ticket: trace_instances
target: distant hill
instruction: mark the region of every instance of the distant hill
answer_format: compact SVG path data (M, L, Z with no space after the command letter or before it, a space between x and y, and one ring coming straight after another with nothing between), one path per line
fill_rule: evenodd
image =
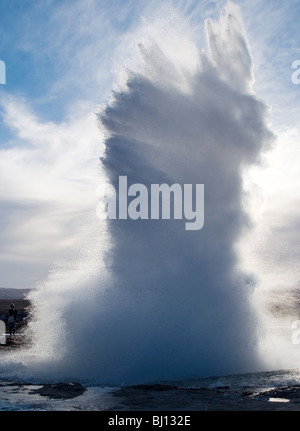
M25 296L29 293L31 289L24 289L6 288L0 287L0 299L4 300L8 299L10 300L25 299Z

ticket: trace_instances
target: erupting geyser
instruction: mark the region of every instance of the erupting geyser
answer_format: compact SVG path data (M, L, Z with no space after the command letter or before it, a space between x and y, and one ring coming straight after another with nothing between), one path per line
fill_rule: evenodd
M32 325L36 356L30 365L36 374L115 384L183 379L259 370L260 360L256 347L257 335L257 317L249 302L255 280L240 269L235 244L250 223L243 206L243 172L249 165L259 163L262 152L269 146L272 136L268 128L268 110L254 95L251 56L237 9L231 2L218 23L206 21L207 51L202 51L178 29L160 21L154 39L139 45L141 64L137 71L130 71L125 80L98 116L100 124L105 133L105 153L102 161L108 182L116 188L120 176L126 176L129 184L143 184L149 188L153 184L205 184L205 223L201 230L184 230L185 220L98 220L94 235L105 224L107 231L99 240L107 244L102 256L92 256L93 262L104 258L105 265L102 269L82 263L76 273L62 271L51 278L33 297L37 313ZM182 51L184 58L177 54Z

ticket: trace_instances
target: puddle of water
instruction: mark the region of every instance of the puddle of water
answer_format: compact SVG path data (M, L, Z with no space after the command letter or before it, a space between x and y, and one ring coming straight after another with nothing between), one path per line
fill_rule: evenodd
M269 400L267 401L272 402L287 403L291 401L289 399L281 398L269 398Z

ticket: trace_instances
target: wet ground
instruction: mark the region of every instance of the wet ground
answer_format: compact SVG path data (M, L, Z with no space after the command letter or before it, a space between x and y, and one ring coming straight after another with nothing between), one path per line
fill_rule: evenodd
M1 382L0 410L63 410L70 411L74 410L113 411L300 411L300 386L283 387L262 390L253 388L230 389L229 387L203 388L184 388L168 385L146 385L130 386L121 388L87 387L75 382L68 383L44 384L40 385L16 382Z
M119 408L133 410L176 410L199 411L262 411L287 410L300 411L300 386L276 388L265 390L244 387L239 389L231 389L228 387L217 387L212 389L206 388L182 388L167 386L153 385L155 386L140 386L123 388L116 391L113 395L119 399Z

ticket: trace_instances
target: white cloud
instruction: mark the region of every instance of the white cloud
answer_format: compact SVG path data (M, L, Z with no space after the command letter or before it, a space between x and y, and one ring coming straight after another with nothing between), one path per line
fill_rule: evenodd
M8 274L5 270L6 262L16 262L16 272L18 272L18 262L21 268L24 260L30 264L33 271L41 275L38 268L42 260L44 277L52 266L54 260L61 259L75 252L87 228L87 223L96 219L96 189L101 175L98 159L101 152L101 134L97 126L95 114L84 107L78 107L76 112L65 121L58 124L51 122L41 122L25 103L12 97L2 100L3 120L12 130L15 135L18 145L0 151L0 176L1 186L0 195L2 220L1 245L2 285L16 283L18 288L29 282L22 276L22 270L17 274Z
M248 209L252 214L255 229L242 240L242 248L248 262L248 266L259 270L261 281L261 289L265 290L294 288L300 280L300 274L298 263L300 257L299 252L300 229L299 214L300 199L298 191L300 187L299 160L300 156L299 143L300 131L296 128L288 128L285 132L281 132L272 151L266 155L264 165L260 168L251 169L246 178L247 189L250 194L250 205Z

